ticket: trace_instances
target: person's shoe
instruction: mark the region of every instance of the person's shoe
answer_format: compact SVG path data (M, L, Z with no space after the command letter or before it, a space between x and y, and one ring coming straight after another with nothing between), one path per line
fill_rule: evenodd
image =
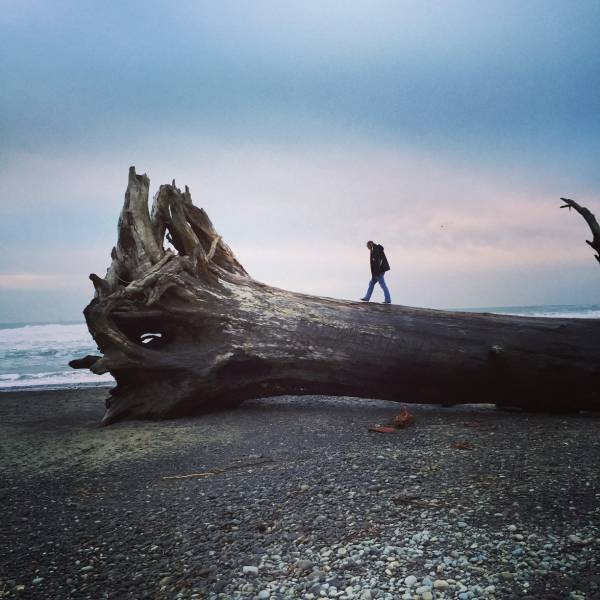
M382 304L391 304L391 300L389 301L383 301Z
M368 299L364 297L359 299L361 300L359 301L365 302L369 302L369 299Z

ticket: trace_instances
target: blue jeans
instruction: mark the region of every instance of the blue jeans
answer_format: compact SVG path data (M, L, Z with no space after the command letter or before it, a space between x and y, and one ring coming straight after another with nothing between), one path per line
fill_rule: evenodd
M384 275L383 273L376 277L373 277L369 283L367 292L364 297L366 301L370 300L374 287L377 282L379 283L384 293L384 297L386 302L391 302L390 294L385 282Z

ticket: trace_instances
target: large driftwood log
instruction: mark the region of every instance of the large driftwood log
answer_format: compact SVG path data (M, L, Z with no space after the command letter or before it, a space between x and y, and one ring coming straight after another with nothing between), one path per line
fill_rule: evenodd
M529 318L432 310L338 300L296 293L265 285L250 277L214 228L206 213L193 205L188 188L183 192L174 185L161 185L148 211L149 178L130 169L124 206L119 221L118 243L112 252L112 262L104 279L92 274L96 295L84 312L90 331L103 355L71 362L74 368L89 368L96 373L111 372L117 383L108 400L104 425L127 416L160 418L238 404L246 399L284 394L320 394L446 404L480 402L540 409L600 408L600 320ZM175 250L164 248L165 234Z

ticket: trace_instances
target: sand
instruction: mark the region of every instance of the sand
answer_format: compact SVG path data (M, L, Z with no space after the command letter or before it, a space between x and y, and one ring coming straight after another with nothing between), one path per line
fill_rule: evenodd
M571 592L597 598L600 583L594 557L598 549L600 481L600 422L595 415L532 415L500 412L487 405L454 407L408 406L416 418L413 426L394 434L369 433L368 426L387 421L400 409L395 403L314 397L269 399L247 402L239 408L198 417L159 422L126 422L100 429L105 389L0 393L0 455L3 546L0 551L0 598L257 598L317 598L321 590L340 586L339 598L402 598L406 577L414 575L421 584L437 577L450 581L447 598L470 592L470 597L519 598L567 597ZM376 555L392 547L393 570ZM257 566L258 574L243 571L243 566ZM343 561L354 555L352 569Z

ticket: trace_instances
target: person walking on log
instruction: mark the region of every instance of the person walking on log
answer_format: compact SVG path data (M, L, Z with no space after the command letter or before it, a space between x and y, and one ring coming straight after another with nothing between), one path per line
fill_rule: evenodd
M372 277L369 283L365 296L361 298L361 301L368 302L370 300L375 284L379 283L384 293L384 304L391 304L390 294L385 281L384 276L385 272L391 270L384 252L384 248L381 244L376 244L372 241L368 241L366 245L370 252L370 265Z

